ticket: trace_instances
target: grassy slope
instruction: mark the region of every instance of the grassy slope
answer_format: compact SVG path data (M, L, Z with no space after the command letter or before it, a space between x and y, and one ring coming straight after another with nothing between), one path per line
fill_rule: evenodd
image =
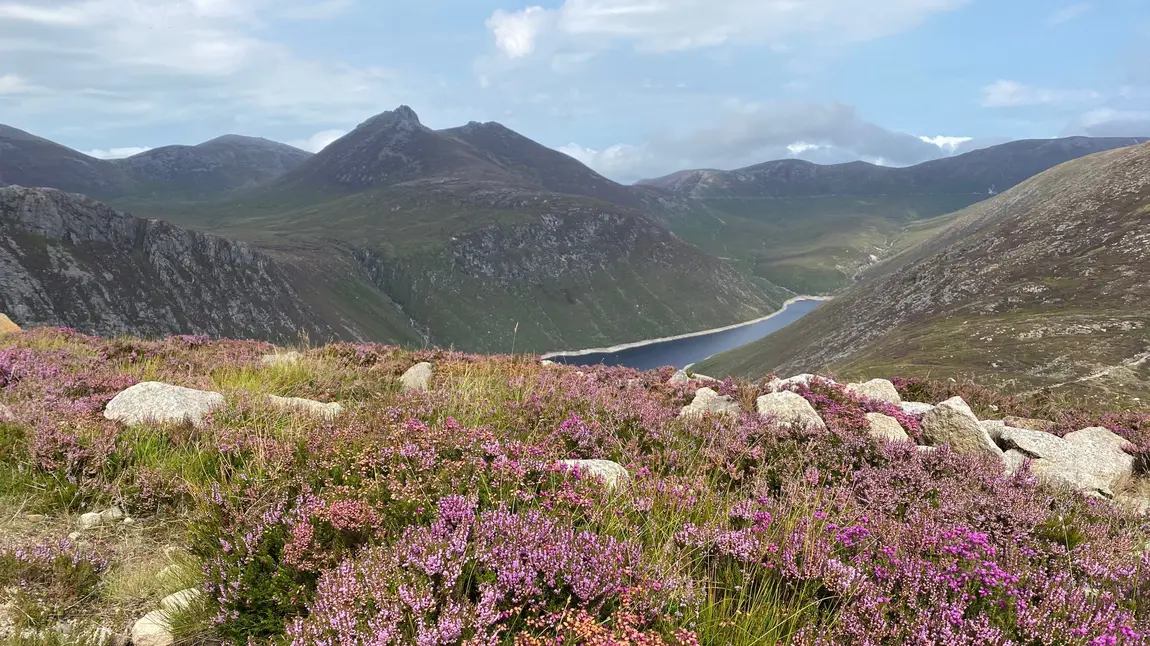
M892 373L960 378L974 377L1022 391L1046 386L1130 401L1150 395L1145 363L1128 367L1150 349L1150 317L1138 307L1150 269L1145 258L1145 233L1150 211L1150 192L1145 183L1145 169L1150 163L1150 148L1144 145L1076 160L1045 173L995 199L972 207L952 218L936 236L876 267L868 280L792 327L768 338L708 359L696 368L707 374L761 375L773 371L825 370L848 376Z
M667 217L669 225L677 235L713 254L731 261L748 273L805 295L830 293L848 284L859 269L871 263L871 255L881 257L913 240L939 216L953 212L981 199L977 194L903 197L883 196L860 198L828 197L762 199L710 199L699 201L694 209Z

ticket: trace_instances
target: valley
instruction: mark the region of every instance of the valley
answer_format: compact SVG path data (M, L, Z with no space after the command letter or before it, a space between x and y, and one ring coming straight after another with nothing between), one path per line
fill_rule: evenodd
M1150 222L1150 145L1143 144L1088 156L1047 171L998 196L957 213L936 235L905 249L875 269L864 280L792 328L703 362L698 369L709 374L759 375L775 371L826 371L850 376L880 370L906 375L984 381L1019 392L1053 388L1068 396L1101 398L1125 406L1137 406L1150 396L1150 380L1142 358L1150 347L1150 320L1139 305L1150 292L1147 270Z

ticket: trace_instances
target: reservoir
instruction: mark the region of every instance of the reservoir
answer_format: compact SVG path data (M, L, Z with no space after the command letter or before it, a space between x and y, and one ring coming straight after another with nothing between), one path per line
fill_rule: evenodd
M595 365L600 364L631 367L640 370L647 370L669 365L678 368L683 368L717 354L760 339L797 321L823 303L823 299L800 297L788 302L783 309L766 318L733 327L667 339L625 345L607 349L551 354L544 357L553 361L573 365Z

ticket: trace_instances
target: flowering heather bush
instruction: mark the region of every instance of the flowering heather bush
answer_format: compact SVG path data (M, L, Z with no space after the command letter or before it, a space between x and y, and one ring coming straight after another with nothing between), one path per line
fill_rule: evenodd
M56 606L70 604L91 593L99 581L99 575L107 569L108 560L89 547L82 547L67 539L45 542L0 550L0 586L7 587L13 586L25 593L36 592L43 602Z
M306 351L299 362L265 367L259 357L274 350L268 344L180 337L156 341L100 339L46 328L5 337L0 348L0 403L12 409L14 421L0 424L0 493L33 498L40 506L119 503L136 515L189 523L188 543L203 565L202 585L212 603L208 638L232 644L633 644L683 646L702 644L843 644L1150 645L1150 525L1111 503L1047 490L1025 469L1011 476L987 459L871 439L866 413L890 414L916 439L921 419L883 402L861 401L827 380L791 388L813 404L828 426L819 432L783 429L753 413L765 384L728 380L712 386L745 407L740 418L678 419L699 384L667 384L671 369L646 372L607 367L541 367L532 357L480 357L453 352L346 343ZM1003 395L969 385L895 380L906 399L935 402L960 394L985 417L1026 416L1052 420L1059 435L1091 425L1104 425L1132 441L1134 455L1150 456L1150 414L1091 413ZM120 389L147 379L223 392L229 403L200 426L125 427L102 419L101 409ZM42 591L64 583L91 591L102 566L96 557L64 544L0 554L4 580ZM342 402L348 411L331 421L273 408L264 393ZM626 466L632 477L611 491L589 473L556 465L568 458L609 459ZM395 378L420 360L437 366L430 392L401 393Z
M569 611L582 611L581 619L608 619L637 579L640 554L638 546L607 537L563 527L537 509L517 514L501 509L476 514L476 504L457 495L440 500L437 519L428 527L409 527L395 547L373 548L327 572L321 579L307 619L298 619L289 631L293 644L373 642L384 643L455 644L459 642L497 644L514 631L567 630L561 623ZM633 609L627 620L632 630L640 630ZM560 626L547 626L544 618L560 617Z

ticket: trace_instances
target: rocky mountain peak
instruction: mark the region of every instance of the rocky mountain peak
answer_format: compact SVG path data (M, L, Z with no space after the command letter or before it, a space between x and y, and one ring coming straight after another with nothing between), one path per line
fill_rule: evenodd
M401 105L395 109L384 112L372 117L359 125L356 130L373 129L395 128L412 131L423 127L417 114L412 108L406 105Z

